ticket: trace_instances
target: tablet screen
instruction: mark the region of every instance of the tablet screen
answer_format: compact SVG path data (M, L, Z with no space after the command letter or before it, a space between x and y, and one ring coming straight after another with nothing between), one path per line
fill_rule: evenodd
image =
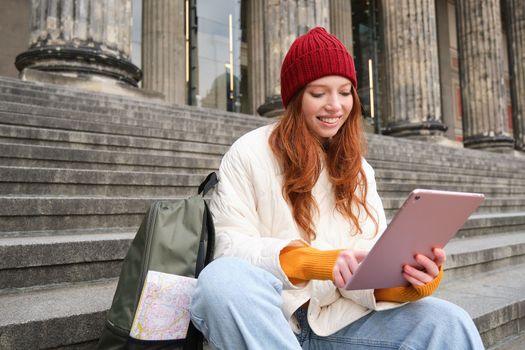
M402 267L406 264L417 266L414 257L417 252L433 258L432 249L436 247L443 248L484 200L484 194L416 189L409 196L350 280L344 288L349 290L360 289L373 289L405 286L409 285L402 275Z

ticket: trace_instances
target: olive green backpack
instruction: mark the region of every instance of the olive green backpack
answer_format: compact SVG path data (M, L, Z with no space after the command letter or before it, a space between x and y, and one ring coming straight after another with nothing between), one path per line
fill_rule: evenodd
M199 187L198 194L189 198L175 201L159 201L152 204L141 224L124 260L118 284L111 307L108 312L104 329L98 344L98 349L105 350L129 349L140 350L163 349L202 349L203 337L190 321L187 308L192 289L200 272L213 259L214 237L215 233L211 214L203 196L218 183L216 173L211 173Z

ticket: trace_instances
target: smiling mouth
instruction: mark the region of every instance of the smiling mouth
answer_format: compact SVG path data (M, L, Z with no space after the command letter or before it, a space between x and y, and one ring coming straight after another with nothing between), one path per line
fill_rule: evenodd
M324 123L329 124L336 124L338 122L341 117L340 116L334 117L324 117L318 116L317 119Z

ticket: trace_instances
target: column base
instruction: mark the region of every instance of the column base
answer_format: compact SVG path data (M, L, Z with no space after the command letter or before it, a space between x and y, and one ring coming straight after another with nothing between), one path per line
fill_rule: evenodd
M69 75L84 76L101 76L123 82L132 86L137 87L139 82L142 78L142 74L141 70L126 59L110 54L101 50L81 47L77 48L64 46L46 46L40 47L32 48L16 56L15 65L19 71L29 68L37 70Z
M435 121L419 122L415 123L402 121L404 122L397 122L388 124L382 131L383 134L398 137L402 137L420 139L425 139L431 137L440 137L445 135L443 134L447 131L448 127L439 121Z
M158 92L132 87L126 84L104 77L77 77L48 72L40 71L27 68L20 72L19 78L24 81L32 81L59 85L65 87L79 88L80 89L96 92L119 95L146 99L150 101L165 102L164 95Z
M492 136L478 135L467 137L463 141L465 148L484 150L493 152L504 153L512 152L515 146L515 142L513 138L509 136L505 135Z
M515 149L523 152L524 150L525 152L525 137L518 135L515 134Z
M260 115L265 117L272 118L280 116L284 114L284 107L282 103L281 96L275 95L266 99L265 103L258 107L257 111Z

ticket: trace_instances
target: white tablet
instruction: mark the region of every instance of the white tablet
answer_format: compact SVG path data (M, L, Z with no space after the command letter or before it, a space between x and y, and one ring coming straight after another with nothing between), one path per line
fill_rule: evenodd
M408 285L402 274L402 267L406 264L417 266L414 256L418 253L432 257L432 248L438 247L443 248L463 225L470 215L477 209L484 199L484 194L415 189L409 196L401 208L394 217L386 229L345 287L346 290L388 288Z

